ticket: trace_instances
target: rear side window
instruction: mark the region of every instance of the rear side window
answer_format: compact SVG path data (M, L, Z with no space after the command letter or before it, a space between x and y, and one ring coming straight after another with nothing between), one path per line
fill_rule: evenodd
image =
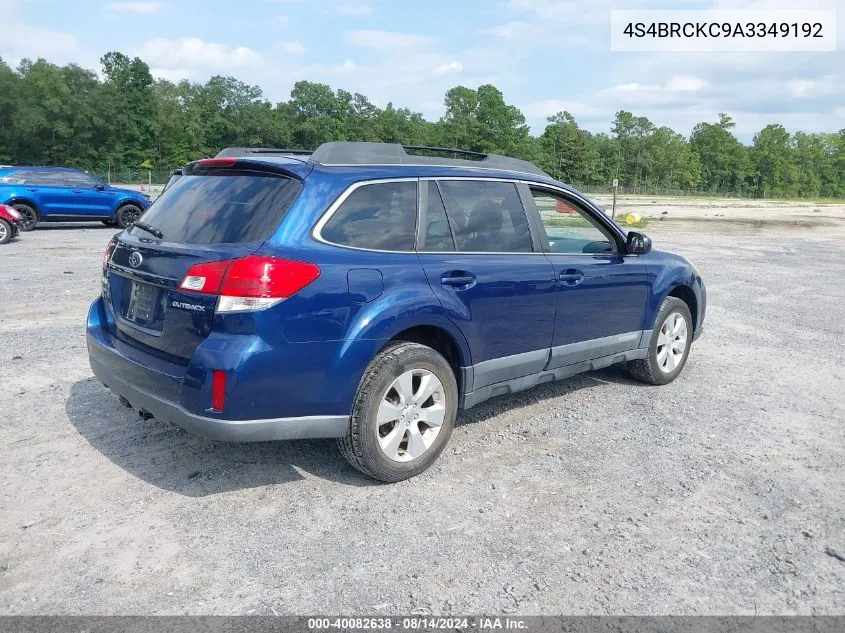
M190 244L208 244L264 241L272 235L285 213L300 191L301 184L293 179L255 172L184 176L170 186L139 220L162 231L164 241ZM131 229L133 233L146 233L139 229Z
M39 171L14 171L2 178L2 181L6 183L35 185L46 186L64 186L64 178L63 174L59 172Z
M501 252L508 253L533 251L528 221L515 185L511 183L490 181L445 181L439 183L457 249L463 252Z
M11 184L26 184L28 177L28 172L16 171L12 171L0 178L0 182Z
M364 249L392 251L412 251L414 247L417 210L417 182L402 182L374 183L361 186L351 192L322 228L320 235L323 239L334 244Z

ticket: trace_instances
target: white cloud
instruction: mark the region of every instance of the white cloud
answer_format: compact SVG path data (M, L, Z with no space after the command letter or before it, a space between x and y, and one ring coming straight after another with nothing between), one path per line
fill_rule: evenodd
M398 49L427 46L435 42L435 38L416 34L389 31L375 30L353 30L346 33L346 37L348 41L362 47L384 50L391 49Z
M335 71L339 74L350 74L354 72L357 68L356 64L350 60L346 60L342 65L335 67Z
M439 65L433 70L433 74L437 76L453 73L461 73L463 70L463 65L459 62L454 60Z
M673 76L663 86L656 84L643 84L636 82L630 82L618 85L605 92L619 96L646 96L653 97L677 93L697 93L707 86L707 82L695 76Z
M482 30L482 33L506 39L516 39L526 35L534 31L534 27L529 23L521 21L515 21Z
M788 90L793 96L801 98L815 97L832 94L843 90L845 85L838 83L833 75L827 75L816 79L793 79L787 82L786 86Z
M372 14L375 10L370 4L357 0L323 0L320 7L323 13L331 14L331 13L348 16L360 16ZM279 4L300 4L310 0L272 0Z
M150 66L162 69L179 69L183 68L200 69L209 69L215 71L229 71L254 65L262 61L262 55L247 47L230 48L222 44L205 41L197 37L174 40L163 38L155 38L147 41L137 50L137 55L146 61Z
M159 2L118 2L107 5L106 9L113 11L121 11L145 14L150 14L158 12L162 8L163 4Z
M692 76L676 76L670 78L663 89L668 92L689 92L693 93L698 92L707 86L707 82L698 77Z
M295 55L307 53L308 49L301 42L297 41L287 41L285 42L281 42L276 45L276 47L286 53Z
M0 55L10 66L14 67L24 58L33 59L44 58L51 62L59 64L66 63L76 63L84 66L96 62L97 56L92 57L81 50L79 39L75 34L55 31L20 23L12 23L3 26L7 33L14 33L14 37L6 37L0 38Z
M335 10L339 15L360 16L372 14L374 10L372 6L363 3L353 2L346 2L338 5Z

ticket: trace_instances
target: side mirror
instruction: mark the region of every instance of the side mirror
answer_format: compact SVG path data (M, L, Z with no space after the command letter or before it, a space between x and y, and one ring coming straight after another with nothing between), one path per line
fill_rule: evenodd
M651 239L642 233L632 231L627 234L627 250L628 254L643 255L651 251L652 245Z
M103 191L106 189L106 185L103 183L98 183L94 185L94 189L98 191Z

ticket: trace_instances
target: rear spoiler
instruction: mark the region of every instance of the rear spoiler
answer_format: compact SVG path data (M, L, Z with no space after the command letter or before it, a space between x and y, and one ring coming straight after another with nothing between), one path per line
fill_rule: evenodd
M215 158L236 157L263 156L301 156L306 157L311 155L313 150L296 149L286 148L259 148L237 147L231 147L224 149L217 154Z
M308 162L294 161L286 164L281 162L258 160L250 160L250 157L217 157L197 160L184 166L180 171L182 175L190 175L197 171L243 169L270 173L288 177L298 180L303 181L313 168L313 164Z

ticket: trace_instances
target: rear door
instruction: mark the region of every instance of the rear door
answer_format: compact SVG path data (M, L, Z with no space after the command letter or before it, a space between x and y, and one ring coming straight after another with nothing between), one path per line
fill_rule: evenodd
M547 240L548 257L554 267L558 287L556 320L549 368L556 368L637 348L640 342L650 281L645 263L637 256L624 255L617 233L592 209L574 197L555 190L523 186L524 198L536 207L543 229L540 239Z
M488 180L443 179L421 181L421 221L417 249L431 287L467 340L472 354L473 372L472 389L539 372L547 363L554 325L556 290L553 268L539 248L535 248L527 218L514 183Z
M63 213L62 209L66 203L65 197L67 193L61 172L43 170L35 170L24 172L18 172L23 182L24 194L34 199L42 216L51 216Z
M270 237L301 188L299 180L271 172L230 169L195 169L176 183L141 216L139 223L149 226L155 235L136 225L120 234L109 263L104 295L115 315L117 338L175 362L187 362L196 348L211 332L217 299L216 295L181 291L178 286L192 265L241 258L253 253Z

